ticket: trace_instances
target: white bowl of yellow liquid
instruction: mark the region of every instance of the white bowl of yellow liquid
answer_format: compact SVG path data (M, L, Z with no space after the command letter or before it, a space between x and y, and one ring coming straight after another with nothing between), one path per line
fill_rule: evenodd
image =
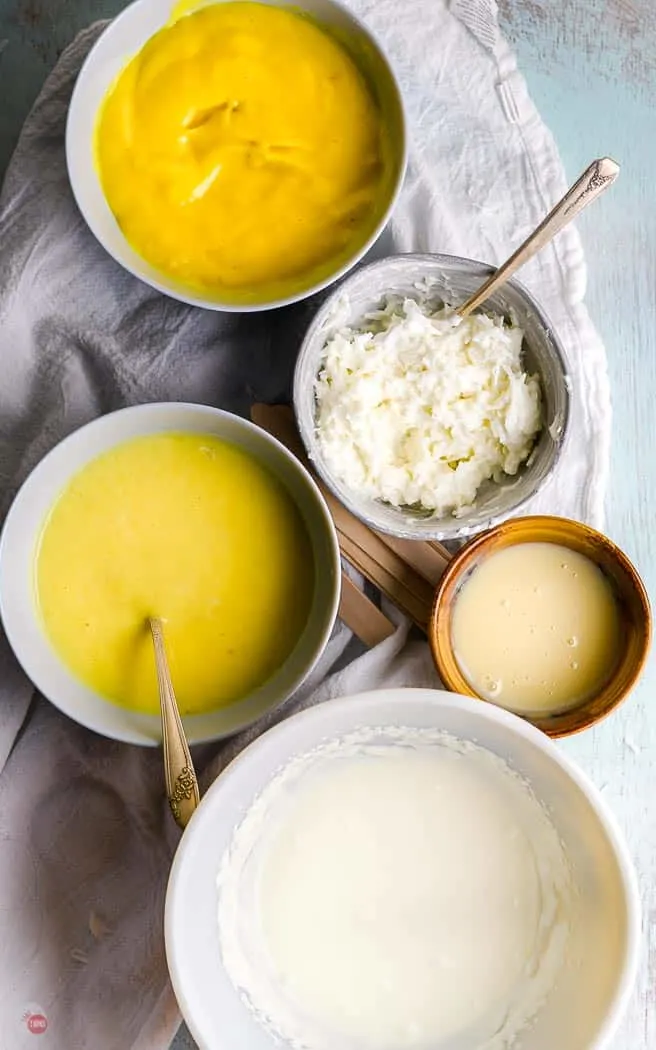
M196 1041L203 1050L331 1050L510 1050L601 1050L608 1047L632 992L640 948L640 908L636 875L623 838L601 794L551 740L525 721L492 705L437 690L390 688L321 704L281 722L245 749L210 787L181 842L170 874L165 916L167 960L179 1005Z
M336 280L359 261L383 231L403 182L407 153L404 110L400 90L390 64L368 28L336 0L184 2L137 0L120 13L98 39L82 68L71 99L66 136L67 166L75 199L91 231L114 259L137 277L173 298L213 310L248 311L280 306L309 296Z
M41 461L21 488L8 515L0 542L0 613L7 637L22 667L42 694L76 721L104 735L136 744L156 745L161 738L155 670L146 621L151 614L162 617L174 685L189 741L196 742L224 737L248 725L291 695L311 670L326 645L336 617L339 598L339 551L333 523L320 493L306 471L282 445L248 421L218 409L193 404L163 403L127 408L99 418L66 438Z

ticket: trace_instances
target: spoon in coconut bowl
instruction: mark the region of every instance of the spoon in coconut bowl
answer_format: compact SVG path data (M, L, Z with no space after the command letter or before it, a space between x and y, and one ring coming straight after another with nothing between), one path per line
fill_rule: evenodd
M514 273L546 245L585 208L599 197L616 179L620 169L615 161L608 157L595 160L585 171L560 201L506 262L501 265L466 302L453 310L459 318L464 318L481 305L509 279Z

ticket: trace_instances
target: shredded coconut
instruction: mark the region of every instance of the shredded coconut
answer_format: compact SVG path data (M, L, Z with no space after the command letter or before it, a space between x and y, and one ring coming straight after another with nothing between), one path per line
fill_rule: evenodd
M327 341L315 386L317 438L329 470L357 495L385 501L396 507L420 507L437 515L457 514L473 504L481 484L488 479L499 480L502 474L514 475L529 457L541 425L539 380L521 369L522 329L498 316L474 314L462 320L447 306L436 311L413 298L388 297L382 309L366 316L363 327L341 329Z

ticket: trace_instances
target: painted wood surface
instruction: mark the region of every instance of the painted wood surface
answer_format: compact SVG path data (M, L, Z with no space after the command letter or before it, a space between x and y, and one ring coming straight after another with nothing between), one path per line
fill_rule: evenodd
M607 531L629 554L640 568L651 594L656 595L656 189L656 3L646 0L499 0L500 21L542 116L555 135L569 176L573 179L592 157L608 153L622 164L622 174L613 192L579 221L589 265L588 307L608 349L614 407L611 477L607 503ZM656 1046L656 804L652 801L656 785L656 665L652 657L643 680L623 710L598 729L561 744L599 786L618 817L637 863L643 900L644 949L638 987L624 1024L609 1050L653 1050ZM112 16L125 5L121 0L0 0L0 176L22 123L48 70L76 31L96 18ZM174 1050L192 1050L193 1041L183 1028L174 1042Z
M570 178L593 156L608 153L622 164L622 173L611 194L579 221L588 263L587 307L607 346L614 411L611 471L606 510L606 531L629 553L641 571L651 596L656 595L656 462L652 450L656 442L656 134L656 6L652 0L587 0L581 4L564 0L500 0L501 21L541 115L554 134ZM637 991L611 1050L652 1050L656 1045L656 807L653 800L656 775L656 664L652 654L645 676L622 711L597 729L562 744L602 790L624 830L637 865L643 901L643 953Z

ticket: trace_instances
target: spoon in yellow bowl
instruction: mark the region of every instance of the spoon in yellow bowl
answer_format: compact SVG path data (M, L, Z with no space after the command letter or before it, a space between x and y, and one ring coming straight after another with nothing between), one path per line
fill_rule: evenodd
M180 827L184 829L188 823L200 800L198 785L192 760L175 696L166 654L162 620L156 617L149 617L148 622L152 636L154 648L160 700L166 791L173 816Z

